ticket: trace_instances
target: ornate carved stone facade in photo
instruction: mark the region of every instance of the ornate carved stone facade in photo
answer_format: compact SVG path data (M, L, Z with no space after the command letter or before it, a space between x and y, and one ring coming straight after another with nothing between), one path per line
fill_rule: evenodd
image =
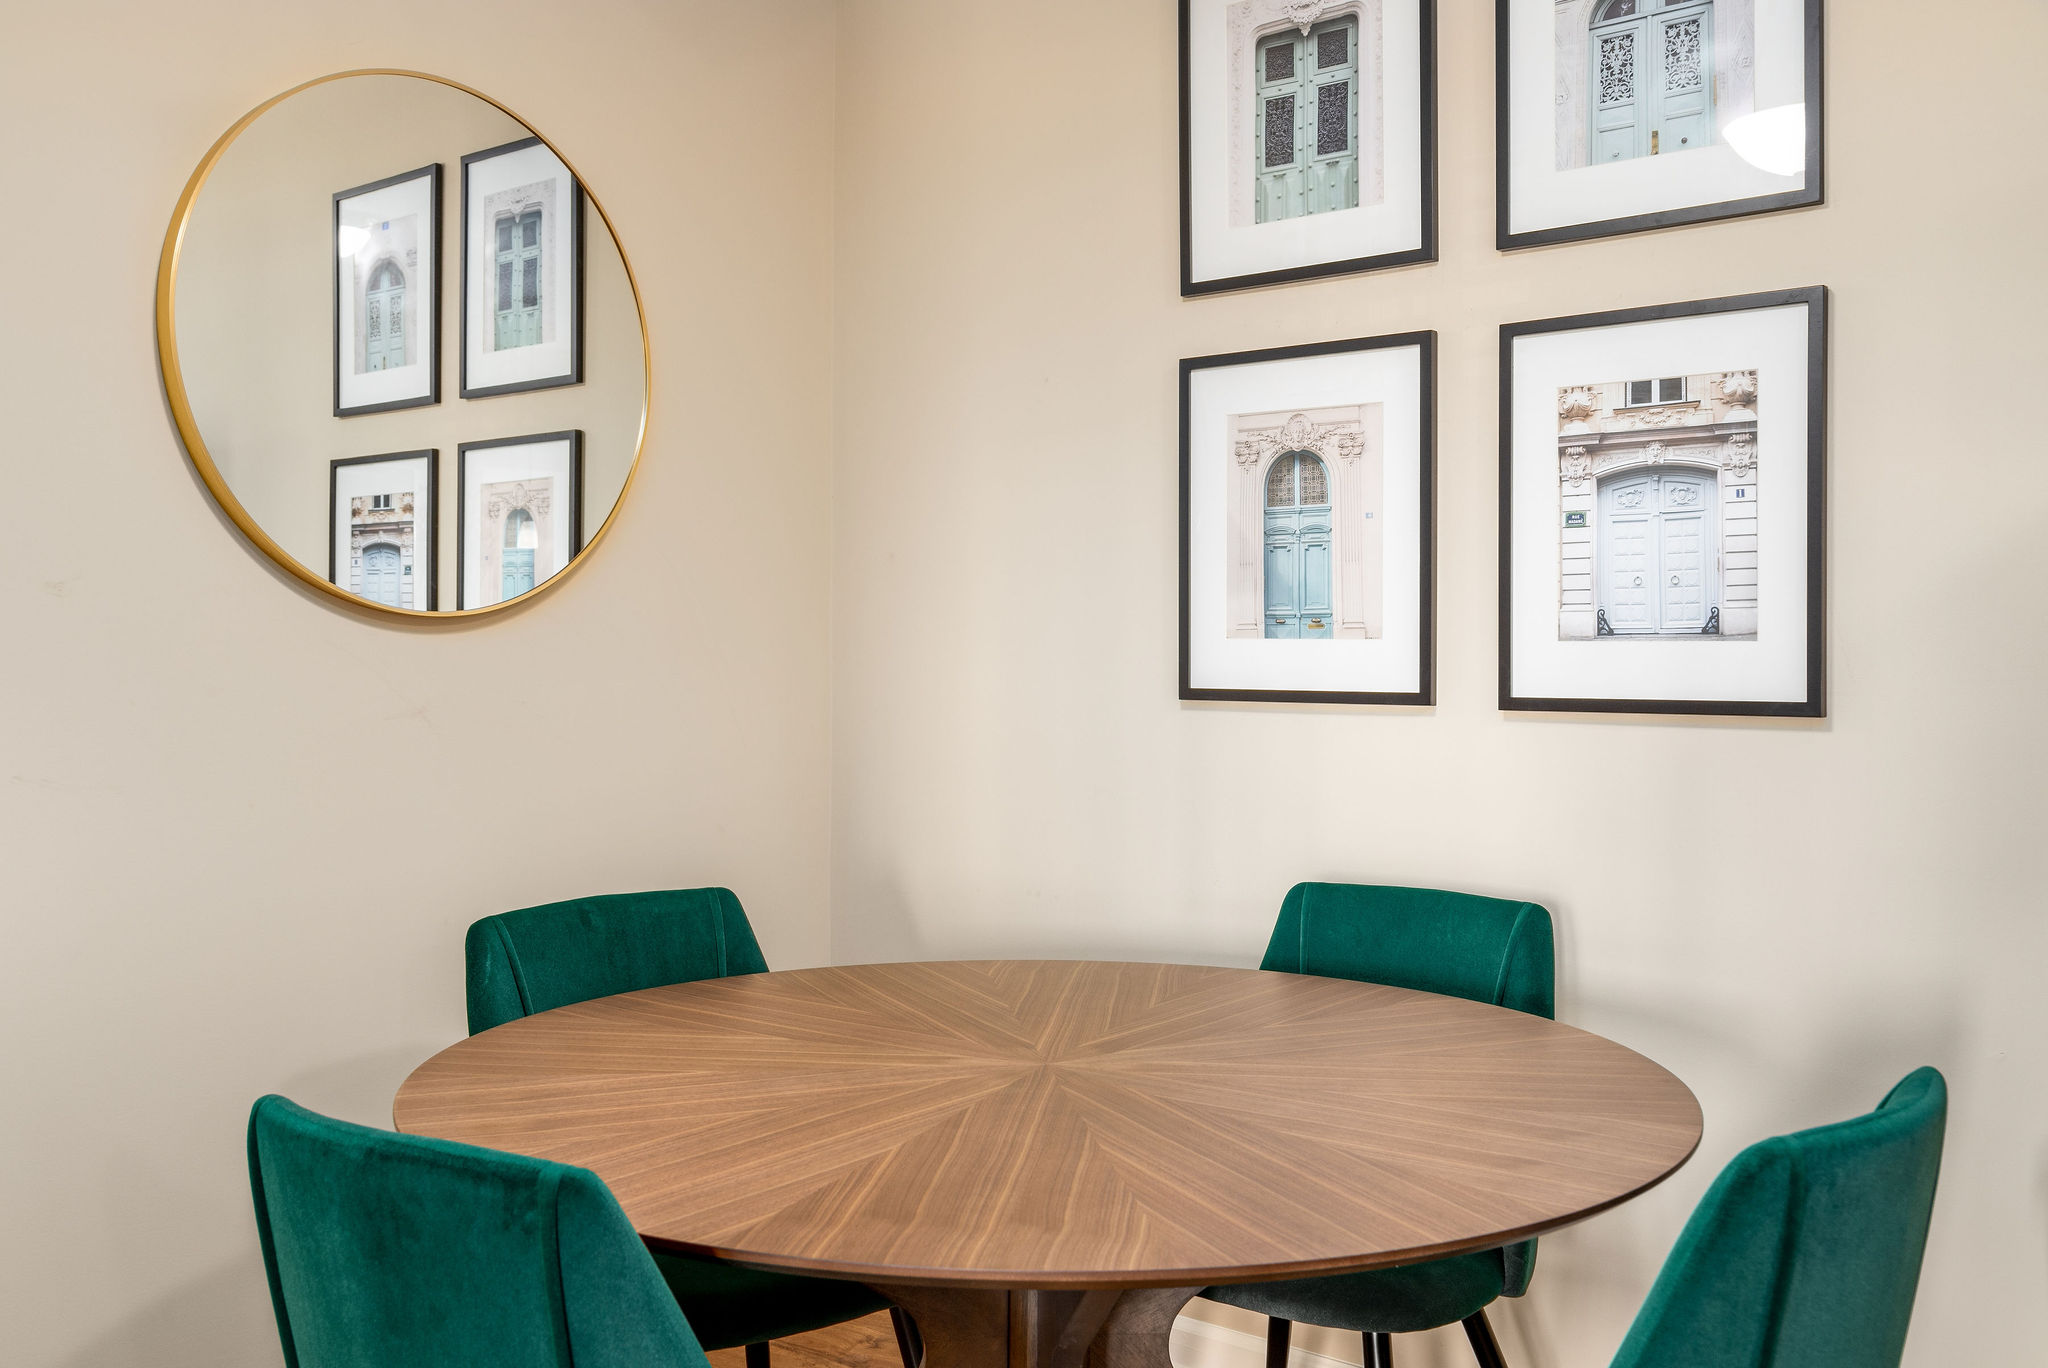
M416 534L415 493L409 491L351 496L349 503L350 535L346 588L353 593L393 607L427 610L433 606L420 601L424 579L417 569L415 552Z
M481 485L479 492L482 503L479 555L482 602L497 602L544 582L563 567L557 563L555 522L559 503L557 480L550 475ZM524 588L508 584L507 551L519 552L525 558L509 578L523 582ZM508 539L508 523L521 511L531 521L515 527Z
M1384 635L1384 405L1371 404L1241 415L1230 418L1231 482L1228 510L1227 634L1232 638L1377 639Z
M1676 636L1755 637L1758 618L1758 373L1747 371L1652 378L1570 387L1559 391L1560 637L1567 640Z

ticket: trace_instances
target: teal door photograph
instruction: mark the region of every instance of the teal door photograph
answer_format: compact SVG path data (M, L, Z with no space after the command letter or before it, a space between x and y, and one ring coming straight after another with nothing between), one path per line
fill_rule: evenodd
M1327 639L1333 637L1334 606L1332 584L1333 506L1328 468L1313 453L1295 452L1281 456L1270 467L1266 483L1265 543L1265 637L1285 639Z
M510 599L530 591L535 585L535 555L538 544L538 533L534 518L526 508L515 508L506 516L502 548L500 600Z
M1227 441L1233 456L1228 473L1223 630L1232 639L1367 641L1381 635L1384 623L1383 479L1384 405L1378 402L1230 415Z
M1359 207L1359 24L1355 15L1317 25L1304 34L1290 28L1263 41L1256 50L1257 113L1254 140L1257 151L1256 223L1263 223Z
M1567 34L1565 12L1560 10L1560 48L1568 39L1584 53L1588 163L1601 164L1699 149L1715 144L1718 77L1716 54L1716 0L1597 0L1586 29ZM1560 96L1561 107L1570 103L1569 93Z
M370 277L365 297L366 370L374 372L401 367L406 364L405 311L405 279L396 263L387 259L379 264Z
M503 350L534 345L542 341L542 211L535 207L516 216L506 215L496 220L495 311L494 348Z

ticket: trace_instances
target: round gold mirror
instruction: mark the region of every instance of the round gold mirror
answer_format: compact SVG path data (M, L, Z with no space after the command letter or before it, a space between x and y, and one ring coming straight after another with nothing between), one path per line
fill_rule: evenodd
M403 71L356 71L307 82L258 107L227 131L194 171L175 210L160 265L156 302L159 354L170 407L193 464L230 518L281 567L324 592L376 611L440 618L497 611L556 584L604 535L637 467L645 426L649 358L638 290L608 218L560 152L502 105L451 80Z

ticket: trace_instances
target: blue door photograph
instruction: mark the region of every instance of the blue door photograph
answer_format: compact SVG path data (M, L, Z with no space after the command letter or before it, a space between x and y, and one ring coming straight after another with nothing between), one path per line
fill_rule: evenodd
M542 340L541 317L541 282L542 211L534 207L517 216L503 215L496 222L494 351L536 345Z
M1274 459L1265 482L1264 637L1275 639L1328 639L1333 637L1334 608L1332 586L1333 509L1328 469L1318 457L1308 452L1290 452Z
M1668 154L1712 145L1714 138L1713 0L1609 0L1595 8L1591 31L1591 161L1601 163Z
M1600 610L1611 633L1616 636L1698 634L1705 632L1718 599L1718 540L1713 503L1717 484L1713 475L1673 472L1657 474L1632 474L1608 480L1600 488L1599 568Z
M535 554L537 547L537 528L529 510L519 508L511 511L506 518L501 556L501 600L508 600L530 591L535 585Z
M405 283L403 274L392 260L386 259L376 267L369 279L365 297L364 327L365 333L365 371L374 372L403 367L406 363L405 314Z
M361 596L373 602L393 607L410 607L403 599L403 583L400 548L393 543L370 543L363 548L361 560Z

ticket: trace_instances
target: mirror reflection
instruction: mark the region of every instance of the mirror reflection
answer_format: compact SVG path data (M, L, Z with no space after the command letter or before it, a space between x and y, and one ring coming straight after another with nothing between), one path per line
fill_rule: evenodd
M464 90L421 76L365 75L333 78L293 93L252 119L226 147L191 200L174 276L175 363L165 373L196 464L232 515L294 573L374 606L416 613L490 609L537 590L576 561L611 516L636 463L646 387L641 316L623 257L603 217L555 151L516 118Z

